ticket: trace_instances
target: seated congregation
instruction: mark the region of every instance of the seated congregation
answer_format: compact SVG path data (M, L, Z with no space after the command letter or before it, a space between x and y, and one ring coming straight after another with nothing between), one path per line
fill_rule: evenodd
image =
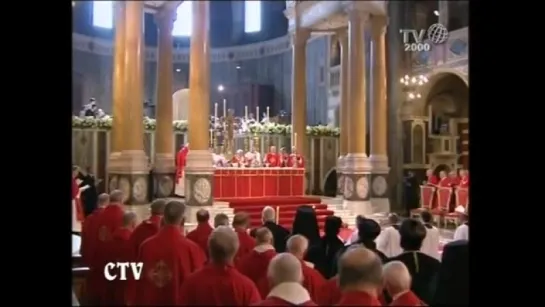
M229 226L229 218L223 214L216 214L211 226L210 213L203 209L197 212L198 227L187 234L184 230L185 205L181 201L158 199L151 204L151 217L137 225L134 213L124 211L122 203L123 192L118 190L99 196L97 209L85 219L81 234L80 258L73 266L74 275L83 285L74 290L81 305L109 306L150 305L156 306L171 305L189 306L194 305L287 306L291 305L312 306L336 305L341 306L423 306L427 304L468 304L468 240L453 241L445 246L441 261L437 246L432 247L436 228L430 224L431 217L423 214L424 223L416 219L401 220L395 215L391 216L389 226L384 229L374 220L359 216L357 222L357 234L347 246L338 236L343 223L339 217L327 217L324 236L320 236L316 215L312 207L302 206L298 209L291 232L275 223L275 210L267 206L262 212L263 226L256 229L248 229L249 215L237 212ZM104 276L104 268L108 262L143 262L142 278L108 281Z

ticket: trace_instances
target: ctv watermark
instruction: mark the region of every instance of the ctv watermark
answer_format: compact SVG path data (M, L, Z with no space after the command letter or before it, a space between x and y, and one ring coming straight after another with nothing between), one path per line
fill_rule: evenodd
M431 45L440 45L444 43L448 40L449 34L447 28L443 25L439 23L435 23L427 29L399 29L402 36L403 42L404 51L408 52L425 51L431 51Z
M136 280L140 280L141 275L143 267L143 263L127 262L121 262L113 263L109 262L104 268L104 275L106 279L110 281L119 280L127 280L128 270L130 267L130 272L132 276L132 279Z

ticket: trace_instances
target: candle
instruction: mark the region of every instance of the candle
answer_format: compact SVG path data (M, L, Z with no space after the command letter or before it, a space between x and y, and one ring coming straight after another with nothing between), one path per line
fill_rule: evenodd
M209 144L210 142L212 148L213 145L213 138L214 140L213 131L215 130L211 129L210 130L210 139Z
M296 131L293 135L293 147L297 148L297 134Z
M223 117L225 118L227 115L226 103L226 99L223 99Z
M214 121L217 119L218 115L218 103L215 103L214 110Z
M247 121L248 117L248 106L245 106L245 118Z
M269 108L267 105L266 112L267 120L270 116L269 115Z
M259 122L259 106L257 106L256 109L256 121Z

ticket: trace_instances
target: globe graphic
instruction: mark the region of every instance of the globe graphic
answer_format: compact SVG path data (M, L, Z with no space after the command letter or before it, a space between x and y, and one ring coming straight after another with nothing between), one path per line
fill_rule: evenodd
M428 38L433 44L437 45L445 43L447 41L449 34L447 29L444 25L437 23L435 23L429 27L427 31L428 37Z

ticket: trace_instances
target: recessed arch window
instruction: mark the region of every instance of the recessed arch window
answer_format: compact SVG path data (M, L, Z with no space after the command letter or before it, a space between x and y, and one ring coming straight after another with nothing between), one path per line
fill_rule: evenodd
M176 21L174 22L172 34L173 36L182 37L190 37L192 29L192 1L185 1L180 5L179 5L176 12L177 16Z
M253 33L261 31L261 27L262 19L261 21L262 14L261 9L262 1L258 1L246 0L245 3L245 33Z
M112 29L113 27L114 12L113 5L113 1L93 1L93 26L106 29Z

